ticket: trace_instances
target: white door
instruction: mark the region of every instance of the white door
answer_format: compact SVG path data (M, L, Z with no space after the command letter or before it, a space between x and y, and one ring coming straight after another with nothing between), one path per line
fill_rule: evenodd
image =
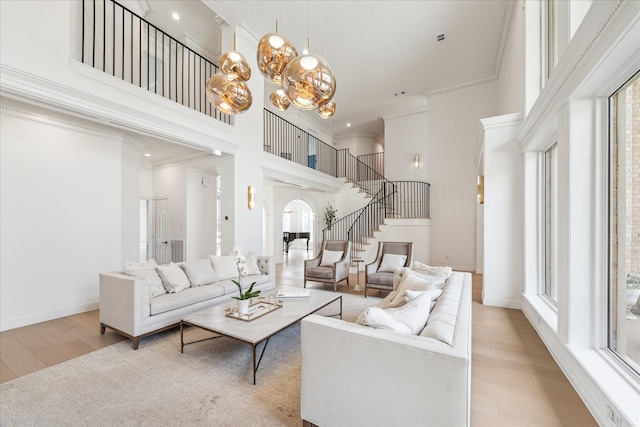
M169 198L154 199L154 258L157 264L168 264L171 260L170 235L170 203Z

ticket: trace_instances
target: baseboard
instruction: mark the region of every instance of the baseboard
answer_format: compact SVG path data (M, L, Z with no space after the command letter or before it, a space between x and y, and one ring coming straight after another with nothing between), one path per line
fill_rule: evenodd
M8 330L30 325L63 317L81 313L94 310L99 308L99 301L95 301L86 303L67 307L50 311L11 319L7 319L0 321L0 331Z
M573 349L563 343L553 329L544 321L530 301L525 298L522 304L523 312L542 340L556 362L600 426L630 427L635 426L625 414L624 410L616 403L616 399L613 393L620 393L622 388L625 388L624 380L620 380L608 390L604 389L602 385L593 374L603 376L610 385L617 381L611 381L616 374L611 366L598 354L599 350L591 349Z
M500 298L483 297L482 302L484 305L500 307L514 309L522 309L522 300L498 299Z

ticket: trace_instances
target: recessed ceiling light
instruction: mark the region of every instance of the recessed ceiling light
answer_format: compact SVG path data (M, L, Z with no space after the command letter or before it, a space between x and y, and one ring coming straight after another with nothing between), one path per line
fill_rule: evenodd
M346 126L349 127L351 126L351 123L346 123Z
M180 20L180 16L177 12L173 12L171 15L172 18L177 21Z
M151 157L151 154L149 153L144 153L144 156L147 157Z

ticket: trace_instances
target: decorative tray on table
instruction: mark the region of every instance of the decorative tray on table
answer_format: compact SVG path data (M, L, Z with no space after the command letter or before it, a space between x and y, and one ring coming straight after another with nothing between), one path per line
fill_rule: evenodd
M276 299L275 295L270 295L266 298L262 296L251 301L247 314L240 314L237 306L229 307L225 309L225 316L246 321L251 321L263 316L280 308L283 306L283 301Z

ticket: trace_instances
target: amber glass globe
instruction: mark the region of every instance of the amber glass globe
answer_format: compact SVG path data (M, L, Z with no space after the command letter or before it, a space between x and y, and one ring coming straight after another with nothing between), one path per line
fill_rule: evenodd
M247 82L251 76L251 69L245 57L237 51L229 51L221 55L218 62L221 72L233 79L239 79Z
M286 111L289 107L291 103L286 94L282 88L278 88L270 95L270 99L273 105L281 111Z
M211 77L207 83L206 90L206 95L209 101L221 112L227 114L236 114L244 112L249 109L252 103L252 95L247 85L244 81L238 79L234 79L222 73L218 73Z
M325 119L329 118L333 116L336 110L336 105L335 101L331 100L330 101L324 104L319 106L317 111L321 118Z
M265 78L271 82L279 85L282 80L282 72L287 66L298 54L296 48L290 41L278 34L274 33L270 33L263 36L258 45L257 52L257 57L258 69Z
M336 83L334 75L327 62L319 56L311 54L295 57L285 69L283 73L282 86L291 102L299 108L306 110L312 110L328 102L333 98L336 88Z

